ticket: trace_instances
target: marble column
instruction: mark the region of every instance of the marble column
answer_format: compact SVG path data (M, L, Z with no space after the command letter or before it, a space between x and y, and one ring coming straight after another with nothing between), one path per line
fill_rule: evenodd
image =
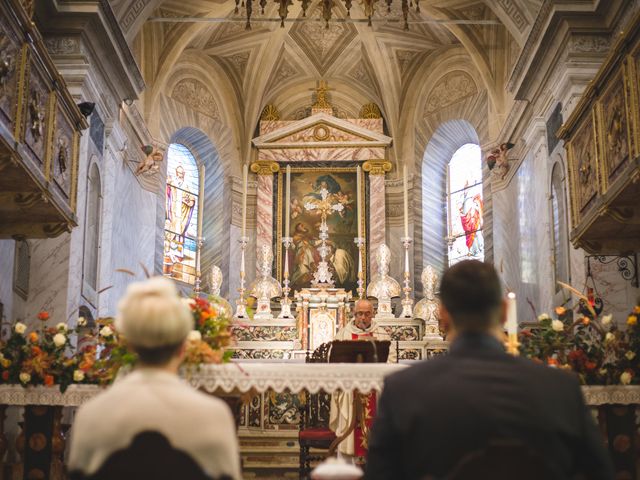
M371 160L363 163L363 170L369 173L369 196L368 200L369 210L369 231L368 252L375 252L379 245L386 242L386 230L385 225L386 221L385 190L385 174L391 170L392 166L390 162L382 160ZM368 255L371 275L375 274L377 267L374 255Z
M258 256L258 251L263 244L273 246L273 175L279 171L279 166L277 162L263 161L258 161L251 164L251 171L258 175L257 184L256 207L256 259Z

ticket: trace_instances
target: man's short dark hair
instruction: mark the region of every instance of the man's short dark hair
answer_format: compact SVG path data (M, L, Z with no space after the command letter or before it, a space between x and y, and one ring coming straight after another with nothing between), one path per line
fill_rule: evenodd
M503 294L500 279L494 267L488 264L475 260L467 260L458 263L446 270L442 277L440 288L440 300L450 315L455 328L461 331L484 331L491 327L497 317L503 298Z

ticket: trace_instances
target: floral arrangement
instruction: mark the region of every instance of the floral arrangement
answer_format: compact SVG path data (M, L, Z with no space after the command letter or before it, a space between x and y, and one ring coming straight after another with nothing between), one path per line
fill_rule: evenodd
M20 384L25 387L39 385L51 386L57 385L63 393L71 384L95 384L106 385L113 381L121 367L134 365L137 356L127 348L126 343L118 334L111 318L98 319L94 333L87 332L86 319L79 317L76 328L71 328L65 323L59 323L54 327L46 325L50 317L49 312L43 311L36 316L41 323L30 332L23 322L15 323L8 338L0 343L0 384ZM189 334L184 364L188 367L198 366L204 363L221 363L229 361L233 353L231 349L231 321L225 311L224 305L212 299L193 298L188 300L194 319L194 330ZM78 347L73 346L71 338L77 339Z
M636 306L627 316L625 328L620 328L613 320L612 315L604 315L600 319L593 308L589 308L582 302L578 307L575 319L572 311L563 307L556 307L554 319L545 314L538 316L538 324L531 328L522 330L519 338L522 354L536 361L555 367L574 371L579 377L582 383L591 385L640 384L640 328L637 321L640 314L640 306Z
M196 297L187 300L193 315L195 328L190 334L184 363L189 366L198 365L205 363L225 363L231 359L233 352L229 347L231 343L231 320L226 311L224 305L213 297L207 299Z

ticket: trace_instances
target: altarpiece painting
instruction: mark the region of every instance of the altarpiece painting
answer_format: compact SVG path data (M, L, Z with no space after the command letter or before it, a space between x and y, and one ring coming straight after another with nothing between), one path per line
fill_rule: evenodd
M291 287L294 292L312 286L313 275L321 258L319 248L321 244L320 228L323 206L326 210L326 221L329 231L329 238L326 242L329 248L327 259L336 288L342 288L356 295L358 268L358 249L353 239L358 236L357 213L357 171L355 167L337 167L315 168L295 167L291 169L290 230L293 245L289 251L289 264ZM284 168L281 168L278 178L277 213L277 241L280 246L285 224ZM282 255L278 255L278 275L281 279L285 260ZM365 208L362 204L362 231L365 232ZM365 192L363 180L360 198L364 198ZM328 193L324 201L322 196L324 188Z

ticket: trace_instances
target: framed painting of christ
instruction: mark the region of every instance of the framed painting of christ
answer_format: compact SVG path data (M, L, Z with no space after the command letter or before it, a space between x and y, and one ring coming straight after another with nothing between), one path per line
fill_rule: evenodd
M289 216L289 235L292 239L292 245L288 253L290 286L292 292L311 287L317 267L321 260L321 247L320 231L322 212L325 212L328 231L326 260L335 286L356 294L358 270L358 249L353 239L358 236L357 213L357 171L354 167L327 167L317 168L292 167L291 172ZM282 281L284 268L284 252L281 241L286 232L286 198L286 179L285 168L281 167L277 180L276 234L277 268L278 279ZM366 235L365 190L364 175L361 171L361 217L363 237ZM366 276L366 255L363 257L363 271Z

